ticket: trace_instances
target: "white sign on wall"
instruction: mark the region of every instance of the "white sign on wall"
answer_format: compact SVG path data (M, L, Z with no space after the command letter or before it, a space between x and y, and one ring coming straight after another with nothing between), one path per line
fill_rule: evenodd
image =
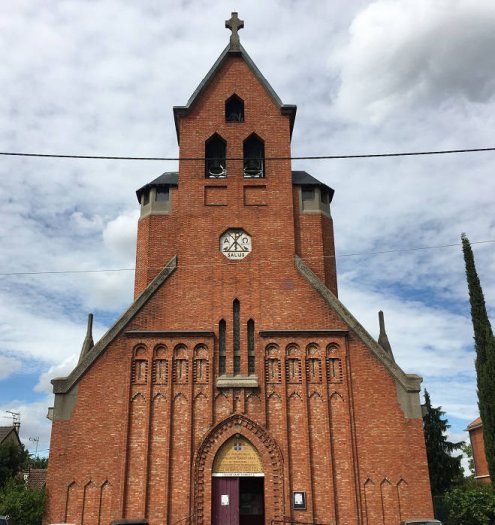
M241 260L247 256L252 250L252 241L251 236L241 229L230 229L225 231L220 238L220 250L228 259L235 260Z

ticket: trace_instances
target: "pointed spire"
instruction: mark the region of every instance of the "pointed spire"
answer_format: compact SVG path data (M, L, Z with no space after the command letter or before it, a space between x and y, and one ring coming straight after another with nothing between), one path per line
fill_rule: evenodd
M393 358L393 354L391 346L386 333L385 326L384 316L383 311L379 311L378 315L379 317L379 323L380 331L378 340L378 344Z
M94 345L92 334L93 318L93 314L89 312L88 317L87 326L87 330L85 338L82 347L80 355L79 362L80 363L93 347Z
M239 19L237 12L232 12L230 19L225 21L225 27L232 31L230 38L230 46L229 51L234 52L240 52L240 40L239 35L237 31L244 27L244 21Z

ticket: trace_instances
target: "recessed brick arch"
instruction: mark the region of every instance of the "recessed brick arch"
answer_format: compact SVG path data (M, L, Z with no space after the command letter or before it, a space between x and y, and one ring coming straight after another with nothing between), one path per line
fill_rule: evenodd
M195 457L194 470L194 518L197 525L209 524L211 516L212 471L214 458L221 447L229 438L238 434L249 440L258 451L262 460L265 477L265 500L271 503L266 509L265 521L269 523L271 519L284 517L285 511L285 501L283 463L283 455L277 443L265 429L245 416L237 414L231 416L215 426L204 438Z

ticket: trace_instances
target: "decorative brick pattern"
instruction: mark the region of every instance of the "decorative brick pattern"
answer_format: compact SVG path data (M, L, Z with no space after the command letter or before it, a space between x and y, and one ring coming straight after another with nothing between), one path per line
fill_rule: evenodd
M331 524L387 525L415 515L432 516L432 510L416 379L403 373L338 301L332 219L326 213L300 211L301 186L293 186L290 160L265 161L263 179L245 179L243 160L230 160L223 180L206 178L203 161L180 161L178 186L170 187L170 211L165 214L146 214L138 222L135 290L136 302L66 380L54 382L57 396L47 483L48 495L45 524L58 522L107 524L115 518L148 518L150 525L171 525L189 517L195 525L211 524L212 466L216 454L225 441L238 434L249 440L259 453L264 471L265 522L285 516L298 521ZM228 157L242 159L245 140L253 133L262 138L266 157L290 157L291 119L242 52L226 56L189 109L178 118L181 158L202 158L206 140L217 132L226 141ZM243 260L229 260L219 251L220 236L229 229L243 229L252 238L252 250ZM222 375L247 377L254 372L260 387L215 387L222 366ZM225 121L225 102L235 93L245 103L242 121ZM307 511L294 511L291 507L292 491L306 491ZM237 299L241 304L234 338L233 303ZM220 356L220 320L225 320L225 345ZM248 345L248 321L255 323L254 340Z

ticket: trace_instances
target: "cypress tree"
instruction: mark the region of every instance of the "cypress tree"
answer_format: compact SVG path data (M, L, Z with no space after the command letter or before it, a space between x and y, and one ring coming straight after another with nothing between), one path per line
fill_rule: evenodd
M477 375L478 403L480 415L483 425L483 432L486 456L491 479L495 482L495 341L486 308L483 292L476 270L473 253L468 238L463 233L462 242L469 293L476 354L476 359L475 363Z
M450 427L446 418L442 417L446 414L438 407L432 407L429 393L425 390L425 400L423 421L423 425L429 472L431 489L434 496L438 496L442 494L454 484L463 478L461 462L462 455L452 457L452 453L461 448L464 442L456 443L448 441L445 433Z

